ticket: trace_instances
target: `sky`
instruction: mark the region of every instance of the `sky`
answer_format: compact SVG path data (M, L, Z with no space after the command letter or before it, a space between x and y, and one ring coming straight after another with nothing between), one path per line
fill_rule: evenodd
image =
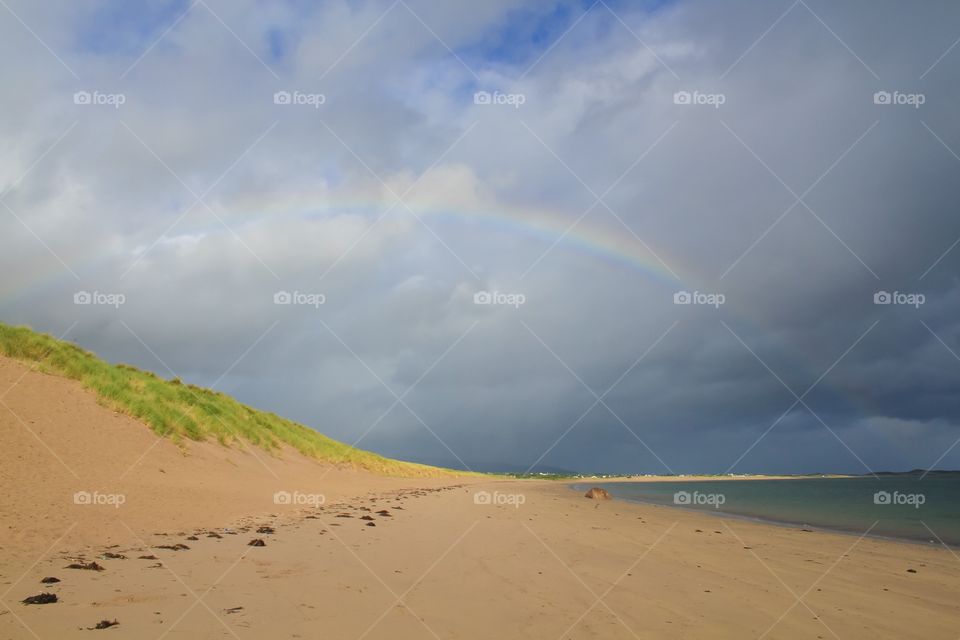
M355 445L398 458L478 470L561 470L612 473L862 473L919 468L960 468L960 120L960 6L950 3L785 1L562 2L153 0L143 2L2 0L0 21L0 320L64 337L107 358L220 390Z

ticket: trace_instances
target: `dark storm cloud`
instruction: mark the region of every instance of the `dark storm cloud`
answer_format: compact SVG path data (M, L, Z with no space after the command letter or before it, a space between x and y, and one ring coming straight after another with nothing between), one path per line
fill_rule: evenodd
M10 5L61 60L10 15L0 21L3 85L1 198L14 211L0 210L2 319L61 333L102 354L220 389L338 437L392 455L439 463L522 469L534 465L597 471L855 471L960 464L960 447L942 457L960 435L958 269L960 130L956 117L960 11L949 5L675 2L650 11L596 5L563 39L504 44L504 34L563 32L584 9L530 11L504 1L472 7L333 3L305 13L296 5L212 4L192 10L153 47L164 28L122 20L118 47L78 46L92 19L78 8L52 13L22 2ZM72 304L77 290L124 293L120 309ZM485 290L524 294L520 307L474 305L474 293ZM673 304L679 289L726 296L721 307ZM73 104L74 91L124 94L121 107ZM475 90L523 95L523 105L475 105ZM325 295L322 306L273 304L278 291ZM877 291L924 295L921 306L874 304ZM278 90L323 96L323 105L273 103ZM923 105L875 103L875 93ZM678 91L708 104L676 104Z

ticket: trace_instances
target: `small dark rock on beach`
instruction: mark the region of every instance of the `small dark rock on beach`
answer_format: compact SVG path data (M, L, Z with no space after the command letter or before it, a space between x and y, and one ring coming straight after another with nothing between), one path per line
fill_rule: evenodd
M24 604L29 605L46 604L59 602L57 595L49 593L43 593L28 597L21 602Z

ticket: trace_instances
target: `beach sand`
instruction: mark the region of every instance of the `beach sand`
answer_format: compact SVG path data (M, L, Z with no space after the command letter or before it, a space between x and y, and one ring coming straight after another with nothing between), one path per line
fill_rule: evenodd
M0 358L0 395L0 440L4 489L0 507L0 638L84 638L101 633L117 638L548 638L956 638L960 633L960 557L945 548L777 526L658 506L588 500L565 483L481 478L395 479L321 465L290 450L275 454L192 442L185 452L134 420L105 410L77 383L32 372L21 364ZM276 491L324 495L322 506L274 504ZM73 504L75 491L124 496L124 504ZM19 601L45 591L59 596L54 604L26 605ZM67 569L66 564L96 561L104 571ZM120 624L104 631L85 629L105 619ZM47 575L61 579L58 584L40 584ZM252 539L262 539L266 546L248 546ZM158 549L181 544L189 549Z

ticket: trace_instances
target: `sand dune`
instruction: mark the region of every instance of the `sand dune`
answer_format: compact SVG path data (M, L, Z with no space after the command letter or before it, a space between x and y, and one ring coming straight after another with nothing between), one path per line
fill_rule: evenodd
M0 358L0 444L4 490L0 508L0 638L80 638L101 632L117 638L606 638L955 638L960 620L960 559L944 549L724 519L669 508L590 500L558 483L480 478L396 479L326 466L288 450L276 457L259 450L230 449L209 443L191 443L185 451L135 421L102 408L78 383L29 371L24 364ZM322 506L275 504L276 491L325 497ZM20 600L46 591L59 597L54 604L24 605ZM74 504L77 491L96 494L106 504ZM64 568L69 564L96 562L104 571ZM119 624L106 630L86 630L104 620ZM109 504L109 496L123 496L123 505ZM43 577L58 577L59 583L40 584Z
M331 501L378 488L410 486L414 483L322 465L288 448L276 455L250 447L227 448L215 443L191 442L183 448L156 435L135 419L108 410L98 404L95 396L73 381L32 371L23 363L0 356L0 449L5 453L0 478L6 488L0 508L5 535L2 548L36 552L65 534L63 543L104 544L127 537L127 527L140 531L222 525L244 515L283 512L292 508L274 504L275 491L321 494ZM75 504L76 491L104 496L123 495L122 507ZM415 484L429 487L430 479Z

